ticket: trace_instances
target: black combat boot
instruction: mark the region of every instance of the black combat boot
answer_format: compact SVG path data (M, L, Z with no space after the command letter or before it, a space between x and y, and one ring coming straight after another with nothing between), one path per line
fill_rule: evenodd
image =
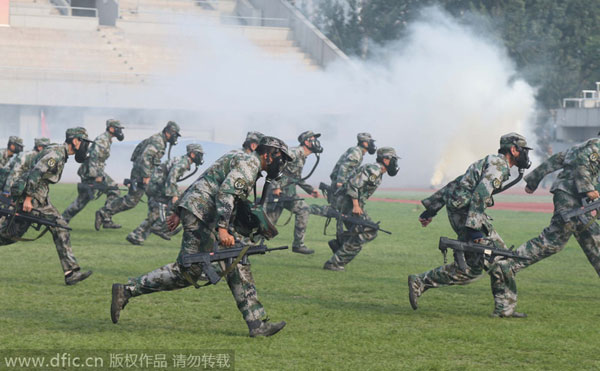
M127 241L134 245L140 246L144 243L138 240L137 240L129 235L127 235L126 238Z
M333 239L329 241L328 240L328 244L333 254L334 254L339 250L340 246L337 240L338 239Z
M247 323L249 330L249 336L252 337L263 336L267 337L275 334L285 327L286 323L287 322L283 321L276 323L272 323L267 320L260 320L248 321Z
M94 227L96 231L99 231L103 223L103 216L100 210L97 210L95 214L95 218Z
M302 246L293 246L292 248L292 252L303 254L313 254L314 252L314 250L308 248L304 245L300 245Z
M106 229L118 229L122 228L122 226L113 222L112 220L108 220L103 222L102 227Z
M327 270L336 271L345 271L345 270L344 266L342 266L335 264L331 263L328 261L324 264L323 269Z
M81 281L82 281L89 277L92 273L92 271L82 272L79 270L75 271L73 271L65 277L65 284L68 285L74 285Z
M125 307L129 300L132 296L130 292L126 289L124 285L116 283L112 285L112 291L111 314L111 318L112 322L116 324L118 322L120 315L120 311Z

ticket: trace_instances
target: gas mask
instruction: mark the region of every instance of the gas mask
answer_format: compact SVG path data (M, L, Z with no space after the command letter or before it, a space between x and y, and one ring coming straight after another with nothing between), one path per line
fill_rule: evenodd
M79 147L80 148L75 150L75 161L78 163L83 163L87 158L87 152L89 147L89 143L90 142L81 140L81 142ZM70 144L74 147L72 140Z
M168 142L172 145L176 145L177 143L178 138L180 135L178 133L174 132L170 132L170 139L169 137Z
M376 140L372 139L368 141L368 145L366 148L368 153L372 155L376 153L377 149L376 144L375 146L375 141Z
M521 169L526 169L530 168L531 164L531 162L528 155L529 149L523 148L517 146L516 148L519 152L519 156L516 157L515 162L518 168Z
M124 134L121 128L114 128L114 132L113 134L117 139L119 141L123 141L124 139Z
M195 156L192 160L195 165L198 166L202 165L204 162L203 157L203 153L199 152L191 152L195 154Z
M393 177L393 176L397 175L397 174L399 170L398 162L398 158L394 157L390 158L389 166L386 166L388 174Z
M308 140L308 146L307 146L311 151L312 152L316 154L319 154L323 152L323 149L321 145L319 140L317 138L313 138L313 139Z
M14 150L13 152L14 154L18 154L22 152L23 150L23 146L17 143L13 142L9 142L8 144L9 148L11 144L12 145L14 146Z
M276 180L280 178L284 166L286 162L279 151L273 153L269 153L267 157L267 162L270 158L271 161L267 163L267 167L266 171L268 180Z

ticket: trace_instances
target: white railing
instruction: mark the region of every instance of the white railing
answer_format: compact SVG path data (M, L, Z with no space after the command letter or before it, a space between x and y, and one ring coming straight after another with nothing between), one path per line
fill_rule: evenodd
M53 10L58 10L62 15L73 16L73 10L80 10L90 14L91 17L96 17L98 16L96 8L79 7L75 7L59 5L48 5L36 3L15 2L11 0L10 7L10 11L11 15L25 15L48 16L59 16L59 14L53 14Z
M50 80L95 82L132 83L136 84L146 82L152 79L151 75L135 73L90 71L85 69L81 70L54 68L42 68L18 66L8 66L0 65L0 80Z

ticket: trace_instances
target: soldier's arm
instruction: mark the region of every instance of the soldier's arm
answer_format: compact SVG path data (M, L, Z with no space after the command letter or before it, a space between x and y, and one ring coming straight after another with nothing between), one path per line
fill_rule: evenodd
M353 171L361 165L361 159L359 153L356 151L352 151L346 158L346 160L341 163L336 178L336 183L343 183L351 176Z
M235 159L231 170L221 185L216 196L217 227L227 229L233 213L236 198L245 198L254 185L255 177L258 172L256 168L247 161L237 161Z
M3 193L10 193L11 187L15 180L19 178L21 173L22 173L22 169L27 159L25 158L32 155L29 153L24 155L21 155L14 159L14 163L12 165L11 170L5 182L4 186Z
M54 153L50 152L43 157L39 159L33 167L28 173L27 178L25 185L25 195L29 197L33 197L37 192L38 187L42 178L45 174L53 169L57 166L57 161L54 157Z
M547 159L528 174L524 179L528 188L533 191L536 190L539 184L544 177L553 172L562 169L564 165L565 152L560 152L553 155Z
M307 193L310 194L312 194L314 190L314 187L304 181L300 181L296 184L299 186Z
M185 158L181 159L174 164L170 170L166 180L165 193L166 196L171 197L179 196L178 186L177 183L177 179L181 177L185 172L188 168L188 162Z
M153 168L158 164L155 163L161 159L156 157L160 156L159 155L159 151L157 147L151 143L146 146L146 148L140 157L140 168L143 178L148 178L151 176Z
M104 175L104 168L105 166L104 161L101 161L101 155L100 151L102 150L101 144L97 143L93 143L90 150L87 161L88 161L88 166L89 176L94 178L103 177Z
M481 231L486 217L484 212L486 207L486 201L491 199L494 189L501 187L504 175L497 165L491 164L483 170L480 182L478 183L473 192L469 206L469 210L467 215L466 226L475 230Z

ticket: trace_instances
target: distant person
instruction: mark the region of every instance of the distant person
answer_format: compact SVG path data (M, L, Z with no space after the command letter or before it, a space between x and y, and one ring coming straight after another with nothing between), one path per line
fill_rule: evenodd
M154 167L160 165L161 159L164 155L167 143L171 145L177 145L177 139L181 136L179 125L173 121L169 121L162 131L142 141L136 146L130 159L133 163L133 167L131 171L130 183L128 194L122 197L112 199L105 204L104 207L96 212L94 226L97 231L106 224L112 222L112 217L116 214L130 209L136 206L144 194L146 186L149 182Z
M56 223L67 228L68 225L56 208L52 205L49 198L50 184L55 184L60 181L65 164L69 157L74 155L77 162L81 164L85 160L89 143L86 130L81 127L67 129L64 144L50 145L43 149L36 162L23 178L13 184L11 195L16 208L26 213L34 210L42 216L55 219ZM89 277L92 271L82 272L79 265L72 252L70 234L66 228L47 227L52 235L63 271L66 285L73 285ZM0 245L7 245L17 242L28 230L31 223L17 219L6 218L0 227Z
M509 179L511 167L527 168L529 161L528 153L531 148L527 147L526 138L516 133L510 133L500 137L500 147L497 154L491 154L471 164L465 173L452 181L428 198L424 199L422 203L426 210L420 215L419 220L423 227L428 226L439 210L446 206L449 221L459 240L466 242L471 241L508 250L506 245L494 228L489 217L485 214L485 209L493 205L493 192L502 188L503 183ZM485 270L491 277L492 292L496 292L499 282L504 282L503 278L499 277L502 273L493 262L489 262L481 253L464 252L466 270L461 269L455 258L454 262L417 275L408 275L409 302L414 310L418 307L417 300L426 290L451 285L466 285L479 278ZM505 311L500 313L494 312L495 317L525 317L525 314L512 311Z
M298 186L313 197L318 197L318 191L302 179L302 172L306 159L310 154L315 153L317 157L323 150L318 139L321 135L310 131L305 131L299 135L298 140L300 145L290 149L291 161L287 163L283 169L281 179L273 182L269 191L271 193L267 207L267 213L272 222L276 223L285 208L295 215L295 221L294 238L292 246L292 251L297 253L306 254L313 254L315 251L306 247L304 241L309 215L310 208L304 200L280 201L275 201L282 197L292 199L297 198L296 187Z
M76 215L92 200L96 197L97 192L99 197L102 193L106 194L105 206L120 196L117 183L106 173L105 169L106 161L109 158L113 137L122 142L124 138L123 127L119 120L112 119L106 120L106 129L103 133L96 137L93 143L90 147L88 155L86 159L80 166L78 170L78 174L81 180L77 186L78 196L67 208L62 214L67 223ZM102 228L111 228L116 229L122 227L108 218L102 222ZM95 188L100 186L113 189L102 191Z
M149 183L146 189L146 194L148 198L148 211L147 218L133 231L125 239L133 245L141 245L147 239L151 232L156 234L165 240L170 240L171 233L167 230L166 223L166 217L168 217L174 205L176 205L181 194L177 184L179 180L190 167L193 162L197 167L203 163L204 150L200 144L188 144L186 148L187 153L155 168L153 172ZM165 219L161 221L161 213Z
M394 149L390 147L383 147L377 150L376 163L360 166L339 189L338 196L332 206L343 214L358 216L366 220L371 221L365 210L366 201L376 190L382 182L383 175L387 173L391 176L395 176L398 172L398 157ZM336 227L336 240L335 248L330 244L334 255L322 267L327 270L338 271L344 271L346 266L359 254L363 245L375 239L378 231L369 227L359 228L349 223L344 223L345 230Z
M16 136L10 136L8 141L7 148L3 149L0 149L0 168L5 167L13 156L23 151L23 140Z
M0 188L2 189L2 193L6 196L10 196L10 191L13 184L18 179L31 168L36 161L36 159L44 148L50 144L50 140L47 138L34 138L34 149L31 151L19 153L17 156L13 156L8 165L5 166L6 171L5 176L0 176Z
M573 218L566 223L559 213L582 207L582 199L589 201L599 200L600 152L600 139L594 138L571 147L565 151L554 154L532 171L525 177L526 185L525 191L530 194L534 192L543 178L556 171L561 170L549 191L553 194L554 212L549 225L536 237L526 242L516 249L516 253L529 257L532 260L517 260L510 259L497 262L503 273L501 280L495 289L495 313L502 315L513 314L517 304L517 288L515 276L520 270L562 251L573 234L596 273L600 276L600 226L595 222L596 216L589 214L585 216L589 221Z

